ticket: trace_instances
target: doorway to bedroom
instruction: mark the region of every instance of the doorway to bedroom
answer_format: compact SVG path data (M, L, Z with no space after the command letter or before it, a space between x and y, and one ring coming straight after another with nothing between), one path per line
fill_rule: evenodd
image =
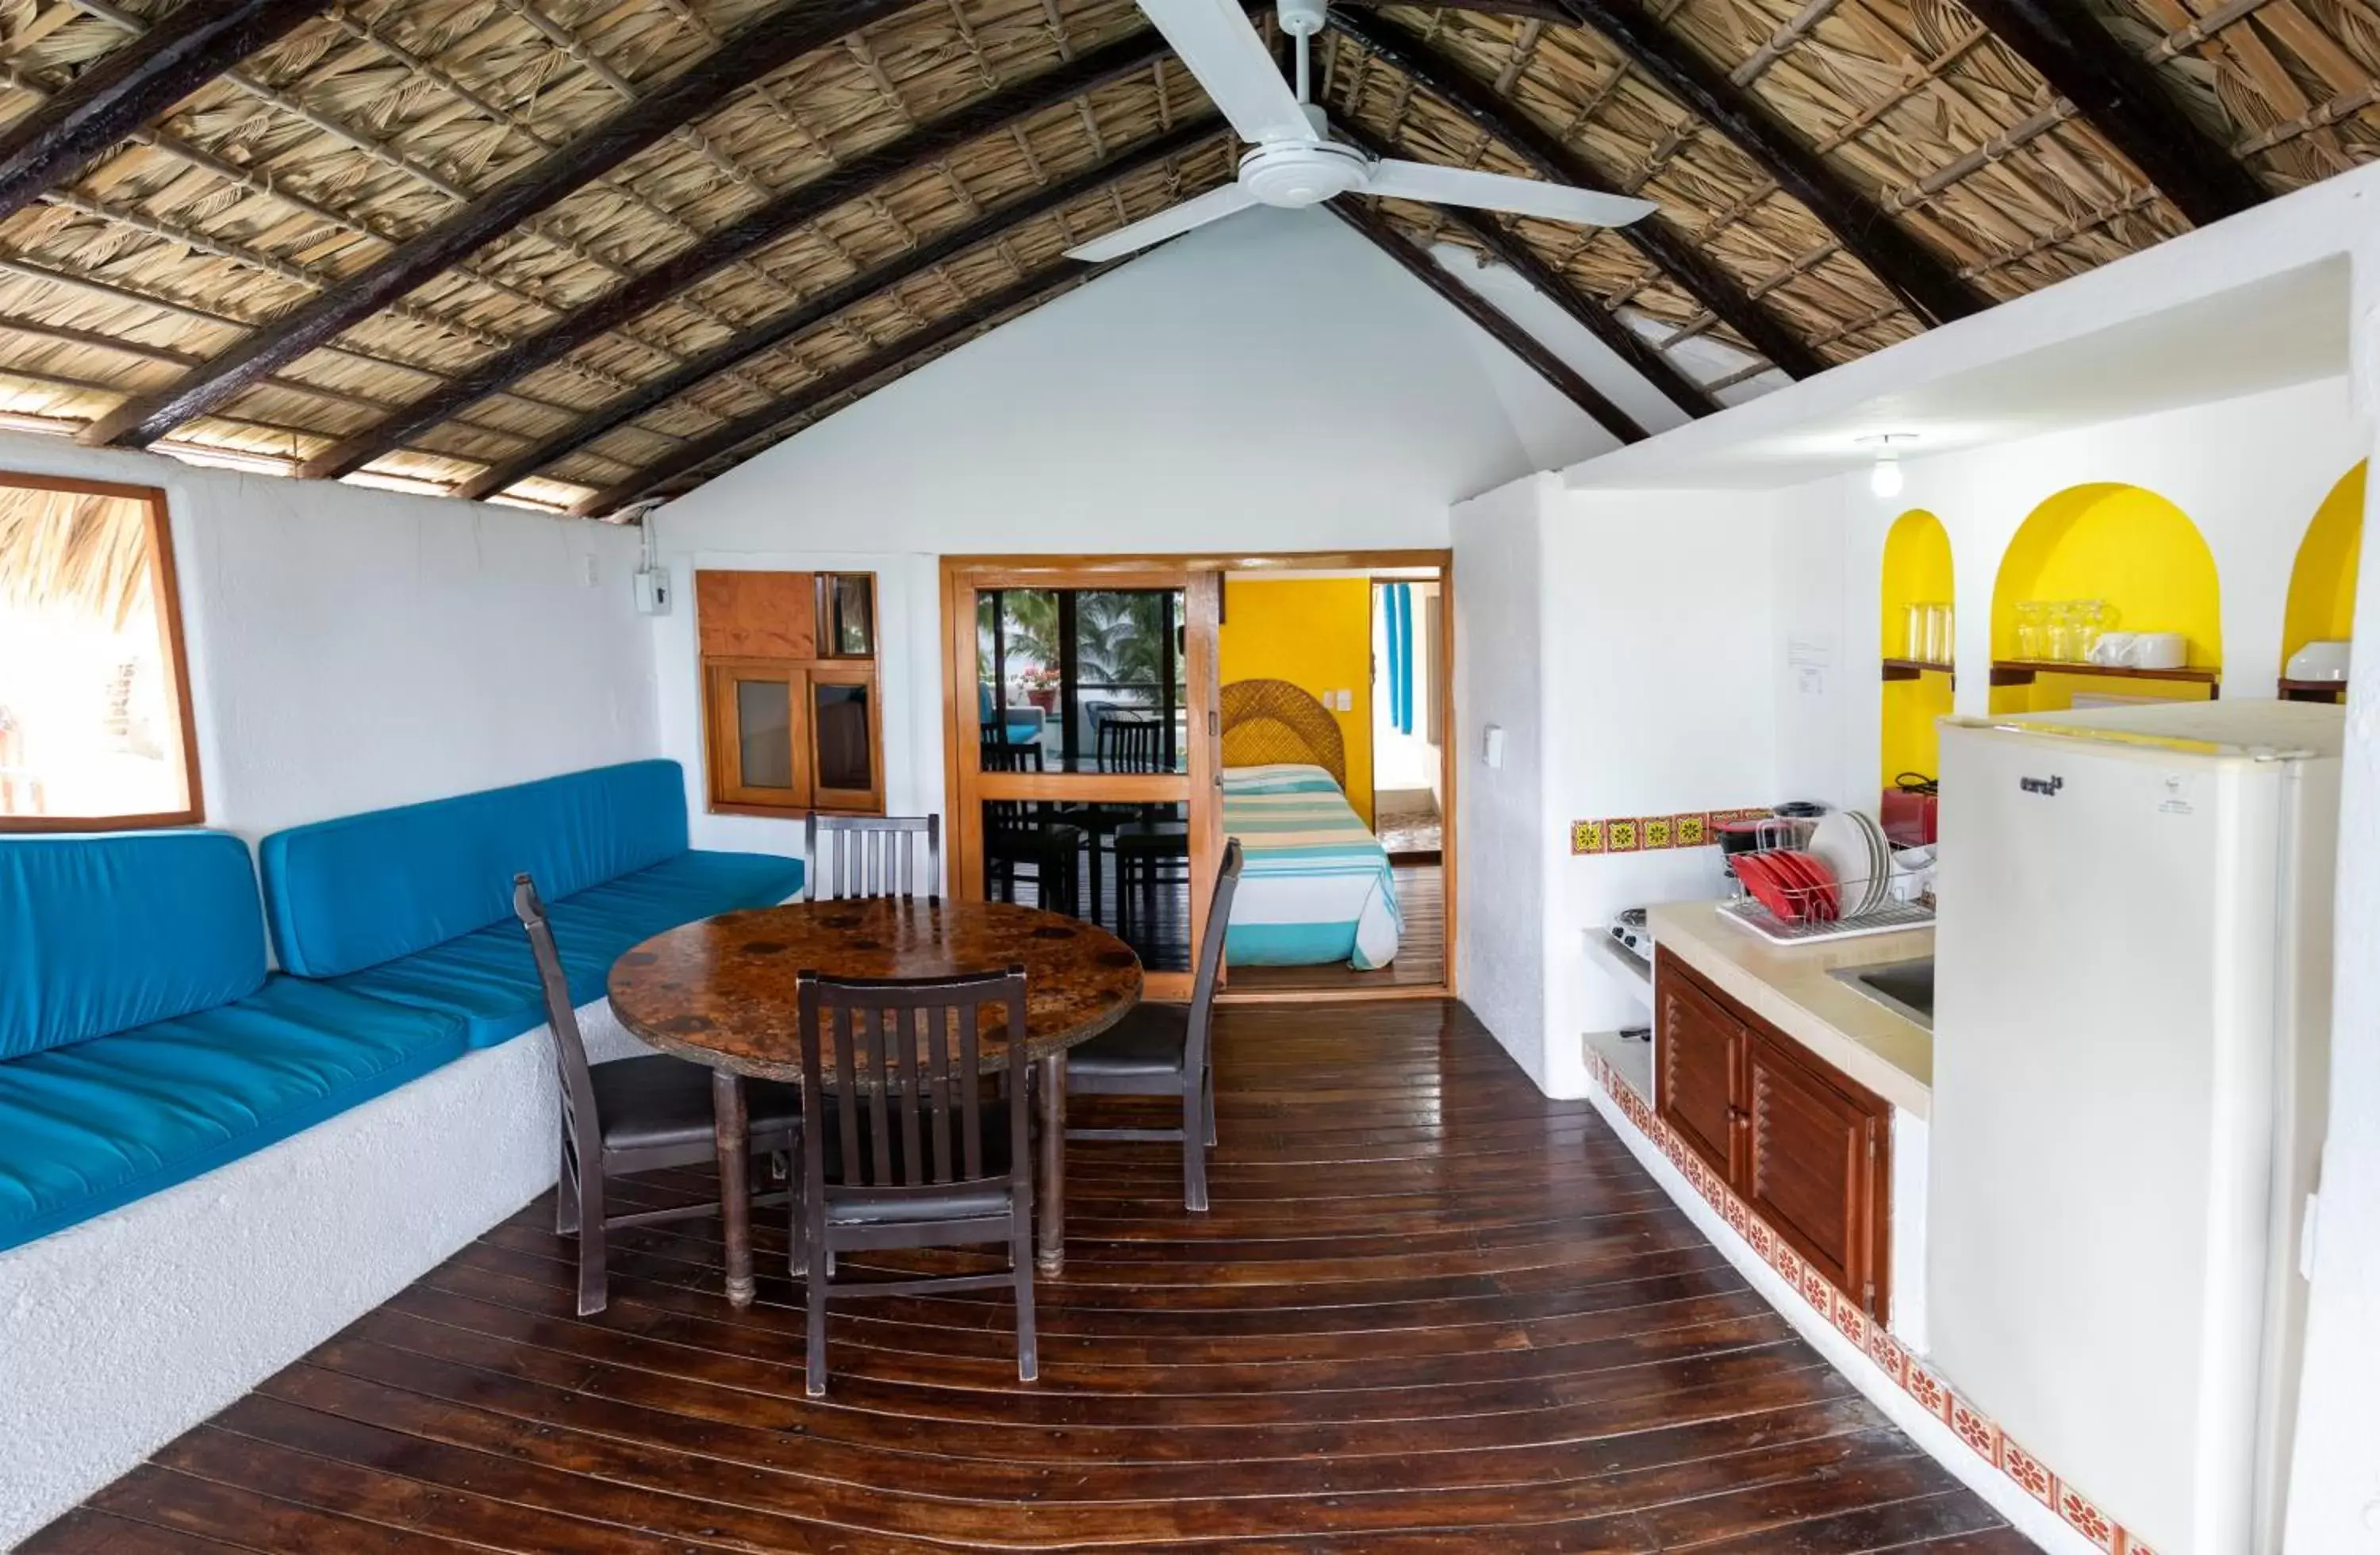
M1448 553L1442 551L1264 556L946 557L943 564L947 765L953 893L1048 906L1118 932L1144 961L1151 997L1184 1000L1206 933L1226 932L1224 998L1252 1001L1428 996L1451 992L1453 772L1448 755L1451 634ZM1206 919L1227 835L1240 838L1246 859L1228 928Z
M1451 989L1448 919L1449 800L1446 559L1401 555L1349 558L1336 566L1289 557L1256 568L1237 562L1221 580L1216 659L1221 734L1222 834L1240 839L1246 859L1226 940L1229 998L1269 1000L1439 995Z

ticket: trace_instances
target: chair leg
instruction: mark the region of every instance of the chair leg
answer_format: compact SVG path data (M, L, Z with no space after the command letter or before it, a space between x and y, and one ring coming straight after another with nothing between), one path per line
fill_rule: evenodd
M1219 1143L1216 1116L1215 1084L1213 1072L1210 1065L1206 1071L1202 1087L1205 1121L1204 1136L1206 1144L1211 1148Z
M1206 1108L1202 1085L1195 1084L1183 1091L1183 1139L1185 1208L1192 1212L1207 1212L1209 1203L1206 1170Z
M1018 1374L1020 1380L1029 1382L1038 1379L1038 1340L1036 1323L1034 1277L1036 1265L1030 1215L1014 1215L1012 1220L1011 1249L1014 1271L1018 1348Z
M580 1161L581 1175L577 1186L579 1229L578 1243L578 1313L582 1318L601 1312L608 1305L606 1213L603 1170L599 1159L589 1172L589 1162Z
M813 1250L810 1256L826 1264L826 1270L806 1280L807 1309L807 1347L805 1391L809 1398L823 1398L827 1391L827 1355L826 1334L828 1294L832 1265L832 1252Z
M790 1179L789 1194L789 1274L796 1282L806 1279L808 1268L808 1217L804 1185L800 1176Z

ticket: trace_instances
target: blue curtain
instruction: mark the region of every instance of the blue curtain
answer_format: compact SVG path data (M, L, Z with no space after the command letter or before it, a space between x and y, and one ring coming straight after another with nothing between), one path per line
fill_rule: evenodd
M1386 692L1390 723L1402 733L1411 734L1414 729L1412 588L1405 582L1388 584L1380 592L1383 631L1388 651Z

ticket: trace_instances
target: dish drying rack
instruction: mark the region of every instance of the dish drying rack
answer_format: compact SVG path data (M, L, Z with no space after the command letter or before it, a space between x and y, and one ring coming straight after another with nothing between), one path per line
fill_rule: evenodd
M1888 894L1878 905L1858 912L1825 917L1816 905L1826 894L1817 887L1784 888L1779 894L1803 915L1798 922L1781 917L1754 897L1738 879L1735 882L1736 898L1718 904L1718 914L1747 931L1779 945L1804 945L1933 928L1936 915L1930 900L1900 901ZM1800 850L1807 831L1795 829L1791 820L1779 820L1774 831L1764 821L1757 846L1734 857ZM1864 900L1870 893L1875 877L1836 880L1834 886L1837 899Z

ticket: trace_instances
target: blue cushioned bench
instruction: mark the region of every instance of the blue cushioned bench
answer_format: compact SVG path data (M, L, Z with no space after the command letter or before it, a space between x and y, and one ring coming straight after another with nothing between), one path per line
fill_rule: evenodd
M46 1235L259 1150L453 1060L465 1051L465 1024L454 1014L377 1001L345 990L268 973L256 878L245 844L223 832L186 832L0 842L0 1250Z
M260 844L267 914L281 966L334 989L458 1018L471 1047L489 1046L545 1024L542 999L527 940L511 912L511 880L528 871L547 900L574 1002L601 998L611 963L637 942L664 929L728 910L772 905L799 893L803 863L776 856L689 850L683 771L675 761L649 759L442 800L351 816L271 834Z

